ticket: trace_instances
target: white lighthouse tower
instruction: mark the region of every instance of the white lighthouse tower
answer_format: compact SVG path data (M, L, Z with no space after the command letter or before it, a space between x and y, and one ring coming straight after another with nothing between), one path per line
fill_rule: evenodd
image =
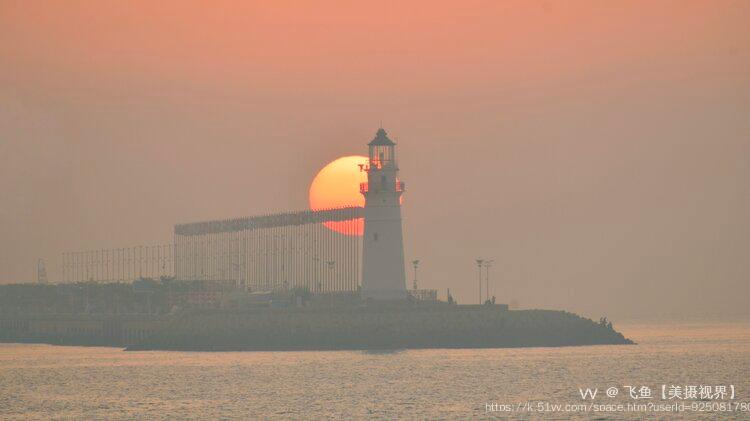
M364 220L365 224L363 254L362 298L378 300L400 300L406 298L405 273L400 199L404 189L404 183L397 179L398 169L395 152L395 143L387 137L386 131L380 127L375 137L369 144L369 163L363 170L367 171L368 183L361 183L360 190L365 198Z

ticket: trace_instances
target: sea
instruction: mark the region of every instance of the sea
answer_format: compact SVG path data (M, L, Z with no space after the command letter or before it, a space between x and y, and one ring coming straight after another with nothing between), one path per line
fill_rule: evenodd
M750 419L750 321L741 319L702 321L624 321L614 327L638 344L549 348L399 350L371 352L354 351L254 352L128 352L118 348L53 346L38 344L0 344L0 419L471 419L723 419Z

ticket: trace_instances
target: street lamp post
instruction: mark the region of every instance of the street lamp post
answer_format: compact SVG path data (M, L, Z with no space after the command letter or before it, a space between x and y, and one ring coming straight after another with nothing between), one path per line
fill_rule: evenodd
M494 259L489 259L491 260L485 260L484 264L485 270L485 276L486 292L486 296L488 300L490 299L489 284L489 269L494 261Z
M481 271L482 265L484 261L483 259L476 259L476 261L478 269L479 289L479 303L481 306L482 302L482 275Z
M416 290L418 289L417 280L417 273L418 265L420 262L420 260L413 260L412 263L414 269L414 273L413 290L417 291Z

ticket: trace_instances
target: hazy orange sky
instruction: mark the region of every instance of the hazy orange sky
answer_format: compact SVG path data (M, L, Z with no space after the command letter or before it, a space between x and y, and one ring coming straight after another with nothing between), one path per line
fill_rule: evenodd
M419 258L422 286L451 290L462 304L476 300L475 257L496 258L491 274L499 302L512 295L525 307L563 308L595 316L746 312L750 281L750 1L435 2L142 2L0 1L0 281L34 281L37 257L45 257L52 279L58 276L62 251L168 242L174 223L306 208L309 183L322 166L340 156L362 154L381 122L398 144L402 179L409 185L404 207L406 259Z

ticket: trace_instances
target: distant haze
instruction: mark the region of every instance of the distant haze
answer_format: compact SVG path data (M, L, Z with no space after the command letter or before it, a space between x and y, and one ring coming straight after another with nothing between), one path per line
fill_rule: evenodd
M401 174L408 187L404 200L406 259L420 258L420 284L425 287L451 291L461 304L477 302L476 257L496 259L489 275L499 302L515 296L523 307L566 309L598 317L747 312L750 279L750 1L454 2L451 8L432 2L338 2L207 2L0 2L0 281L35 281L37 257L46 259L50 279L60 276L60 252L167 242L174 223L306 208L309 183L321 167L340 156L362 154L381 122L398 144Z

